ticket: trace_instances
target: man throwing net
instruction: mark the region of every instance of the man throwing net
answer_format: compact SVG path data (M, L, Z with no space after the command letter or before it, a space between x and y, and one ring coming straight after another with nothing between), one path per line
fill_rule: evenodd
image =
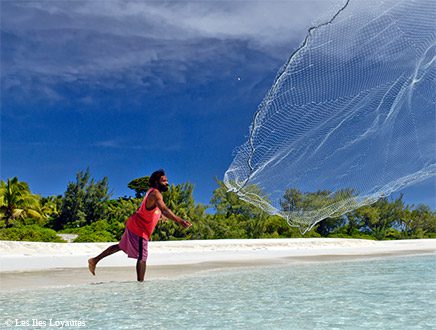
M88 267L91 273L95 276L95 269L98 262L102 259L121 250L125 252L129 257L137 259L136 269L137 273L137 280L143 282L146 269L146 262L148 254L148 243L157 223L162 215L178 223L186 228L190 227L191 223L175 215L165 204L163 199L162 192L168 191L168 180L163 169L152 173L149 180L150 189L147 192L140 206L136 212L127 219L125 231L119 243L111 246L97 256L88 260Z

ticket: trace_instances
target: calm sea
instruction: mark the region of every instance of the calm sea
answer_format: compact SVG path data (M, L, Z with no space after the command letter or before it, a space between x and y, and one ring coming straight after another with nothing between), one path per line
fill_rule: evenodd
M358 261L312 263L269 267L247 268L210 272L173 279L151 281L143 283L128 282L87 285L53 289L26 290L18 292L0 292L0 303L1 327L15 329L31 328L36 329L146 329L371 329L436 329L436 255L387 258Z

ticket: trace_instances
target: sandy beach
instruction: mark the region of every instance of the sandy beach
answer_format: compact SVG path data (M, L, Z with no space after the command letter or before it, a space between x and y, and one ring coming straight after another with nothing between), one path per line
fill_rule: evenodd
M436 254L436 239L403 240L397 241L378 241L354 239L319 238L303 238L299 239L265 239L185 241L149 242L149 254L146 279L151 280L157 278L172 278L205 271L212 271L232 267L241 267L265 265L281 265L290 263L313 262L324 262L409 255ZM87 269L87 259L98 254L113 243L54 243L32 242L0 241L0 267L1 290L22 289L40 287L74 285L88 283L102 283L112 281L135 281L135 260L129 258L121 251L105 259L98 265L96 276L92 276Z

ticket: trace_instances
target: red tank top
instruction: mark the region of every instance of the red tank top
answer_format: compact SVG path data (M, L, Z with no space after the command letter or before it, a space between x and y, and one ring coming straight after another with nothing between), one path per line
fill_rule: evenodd
M151 210L147 210L146 205L146 201L148 196L150 192L156 188L150 188L146 194L139 208L134 214L130 216L127 222L127 227L130 231L139 236L145 239L149 240L161 215L161 211L157 206Z

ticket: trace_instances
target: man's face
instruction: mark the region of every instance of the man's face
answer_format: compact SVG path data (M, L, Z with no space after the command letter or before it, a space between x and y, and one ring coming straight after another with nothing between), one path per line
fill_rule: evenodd
M168 191L169 187L168 180L166 176L161 176L158 185L158 189L160 192L164 192Z

